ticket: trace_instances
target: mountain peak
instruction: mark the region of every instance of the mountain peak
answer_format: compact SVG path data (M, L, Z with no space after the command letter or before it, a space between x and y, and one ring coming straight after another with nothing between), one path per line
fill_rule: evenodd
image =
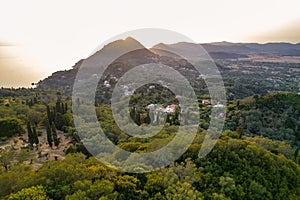
M100 50L95 54L97 54L101 52L104 53L104 52L106 53L117 52L115 51L122 52L127 50L130 51L140 49L145 49L145 48L142 44L132 37L131 38L130 36L125 39L121 39L111 42L106 45Z
M130 42L138 42L136 39L130 36L129 36L123 41Z

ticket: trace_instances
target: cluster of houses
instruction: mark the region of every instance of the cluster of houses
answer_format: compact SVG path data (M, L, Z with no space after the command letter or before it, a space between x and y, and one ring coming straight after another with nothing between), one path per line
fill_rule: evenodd
M159 105L155 104L149 104L146 108L152 111L159 113L174 113L177 106L178 105L173 104L169 105L165 108Z
M173 120L177 119L180 120L180 113L175 113L177 107L178 109L178 106L174 104L168 105L168 106L164 108L162 105L154 104L150 104L145 108L149 109L150 113L150 116L152 116L153 122L153 123L157 123L159 124L161 123L161 119L165 118L165 119L169 120L173 119ZM178 116L175 116L176 115ZM171 116L173 117L170 117Z

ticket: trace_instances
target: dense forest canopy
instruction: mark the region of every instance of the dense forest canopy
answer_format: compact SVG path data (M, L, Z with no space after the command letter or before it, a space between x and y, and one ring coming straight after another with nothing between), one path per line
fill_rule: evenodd
M300 98L298 94L289 93L273 93L265 95L258 95L230 102L227 106L227 117L223 133L217 144L207 157L200 159L198 153L209 124L210 105L199 103L201 109L200 116L200 123L197 136L190 147L177 161L166 168L144 174L132 174L117 171L102 164L89 154L84 147L72 122L71 105L71 99L59 91L23 90L9 90L14 96L6 96L6 91L2 92L0 111L1 119L1 130L6 130L12 124L18 124L17 129L11 129L11 135L1 134L2 144L10 144L1 150L0 159L2 166L0 177L1 198L10 199L26 198L35 199L185 199L297 199L300 194L299 142L298 131ZM121 148L131 152L150 152L160 148L172 140L176 132L178 124L173 121L167 121L161 132L150 139L145 139L130 137L119 129L114 122L109 105L102 104L96 107L98 119L109 139ZM144 92L142 88L132 96L131 102L138 102L138 105L145 106L150 102L136 101L139 97L139 92ZM147 123L146 118L147 109L138 114L141 125ZM37 143L34 137L31 145L28 132L35 133L39 140ZM121 161L127 158L119 154L110 155ZM164 103L168 99L161 94L160 103ZM68 156L59 156L59 151ZM167 101L166 105L177 102ZM62 145L67 139L68 145Z

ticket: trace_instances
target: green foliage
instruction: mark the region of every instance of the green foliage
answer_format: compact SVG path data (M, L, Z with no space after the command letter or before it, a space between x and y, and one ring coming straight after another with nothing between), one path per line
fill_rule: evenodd
M197 188L208 190L204 193L207 198L212 198L211 194L219 193L218 187L225 196L234 199L243 199L246 197L250 199L290 199L291 196L300 194L300 166L288 159L281 154L276 155L251 141L251 138L245 140L241 140L227 137L224 137L219 140L216 146L208 156L203 159L196 162L198 167L202 168L202 172L204 175L197 184ZM209 187L206 185L212 185Z
M262 136L277 140L285 141L294 146L300 146L300 95L289 93L274 93L269 95L256 96L238 101L239 105L235 104L234 108L230 109L228 113L224 129L235 130L239 133L240 137L243 135L254 136Z
M27 128L28 140L31 146L33 146L33 145L35 142L35 136L31 127L31 125L29 121L27 123Z
M12 151L5 150L1 152L0 158L0 162L7 172L8 168L8 167L13 160L14 156L15 158L15 153L16 152Z
M36 185L44 185L44 190L49 197L53 199L73 199L77 198L90 199L180 199L272 199L280 198L281 199L292 199L300 194L300 166L288 159L281 154L276 155L246 138L242 140L223 136L210 154L202 160L196 159L187 159L183 162L173 164L166 168L149 173L139 175L118 173L102 165L93 157L87 158L81 154L68 154L65 160L59 161L48 161L38 170L27 169L19 167L0 174L0 197L9 194L12 190L17 191ZM195 150L195 155L199 152ZM1 185L4 181L6 185Z
M201 105L199 133L186 153L174 163L165 168L144 174L130 174L115 171L101 164L89 154L81 142L77 131L74 127L71 113L68 109L69 99L60 93L46 92L34 96L33 91L27 91L26 96L19 96L15 99L5 97L9 102L9 106L0 106L0 116L10 116L19 120L20 125L30 119L28 130L34 136L37 128L42 129L40 121L46 128L48 145L59 146L58 129L66 132L67 137L71 137L72 143L63 151L67 154L65 160L49 161L39 161L39 166L29 164L29 160L33 158L33 151L27 149L21 150L7 149L0 152L0 161L2 166L0 172L0 199L10 198L21 199L21 194L26 196L29 190L32 195L41 192L51 199L200 199L297 199L300 195L300 183L299 150L292 148L289 144L297 145L299 122L299 96L287 93L260 95L233 102L227 107L228 115L225 128L216 146L205 158L199 159L198 153L209 125L211 107ZM109 105L96 105L96 111L99 122L108 138L122 149L137 153L154 151L164 146L174 138L180 122L176 118L178 113L168 116L168 122L158 134L148 139L127 136L115 123ZM135 92L130 102L133 108L129 115L142 126L149 123L150 114L147 109L140 108L149 103L178 103L171 92L160 88L152 93L147 91L147 86ZM108 156L119 161L125 161L129 157L117 153ZM77 100L82 109L86 109L84 102ZM245 95L251 93L255 86L245 91ZM42 140L38 142L34 138L32 143L42 143ZM188 116L181 116L188 123ZM245 84L239 85L234 86L244 88ZM277 140L271 140L261 136L269 137ZM12 90L11 93L19 93ZM135 110L134 104L138 104ZM150 100L155 98L155 102Z
M79 190L77 191L71 195L67 195L65 199L68 200L80 200L78 199L83 200L90 200L87 195L86 192Z
M49 199L46 194L44 190L43 186L31 186L33 187L23 189L20 191L14 194L9 195L8 200L49 200Z
M54 123L52 123L51 130L52 130L52 134L54 145L57 147L58 146L60 142L57 134L56 128Z
M39 143L38 135L36 129L35 125L34 127L33 125L32 131L34 142L37 146Z
M46 129L47 137L47 141L50 147L54 146L53 145L53 142L51 128L49 123L47 121Z
M0 137L5 137L3 136L9 137L13 136L15 134L23 134L25 132L22 126L22 122L19 119L10 117L5 117L7 118L0 118Z

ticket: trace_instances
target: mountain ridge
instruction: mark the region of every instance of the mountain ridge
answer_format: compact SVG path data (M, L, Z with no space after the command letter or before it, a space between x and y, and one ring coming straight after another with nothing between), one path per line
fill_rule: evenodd
M141 64L145 63L145 59L150 62L157 62L166 61L166 64L171 63L176 64L177 61L184 59L179 55L188 55L196 57L203 56L203 58L209 58L209 56L217 60L223 60L245 58L252 54L256 55L263 54L285 56L285 55L292 56L300 56L300 44L284 43L268 43L264 44L254 43L233 43L224 41L220 42L199 44L195 43L182 42L170 44L159 43L150 48L147 48L138 41L132 37L126 37L128 38L114 41L106 45L101 49L97 51L88 58L79 60L70 70L59 71L54 73L48 77L38 82L37 87L43 88L62 89L71 89L78 70L83 62L89 59L93 59L97 62L99 62L99 57L103 58L108 57L112 54L116 55L131 51L131 54L126 57L120 56L121 61L127 63L126 58L127 59L136 64ZM88 75L93 75L97 68L91 69ZM178 52L177 55L172 52Z

